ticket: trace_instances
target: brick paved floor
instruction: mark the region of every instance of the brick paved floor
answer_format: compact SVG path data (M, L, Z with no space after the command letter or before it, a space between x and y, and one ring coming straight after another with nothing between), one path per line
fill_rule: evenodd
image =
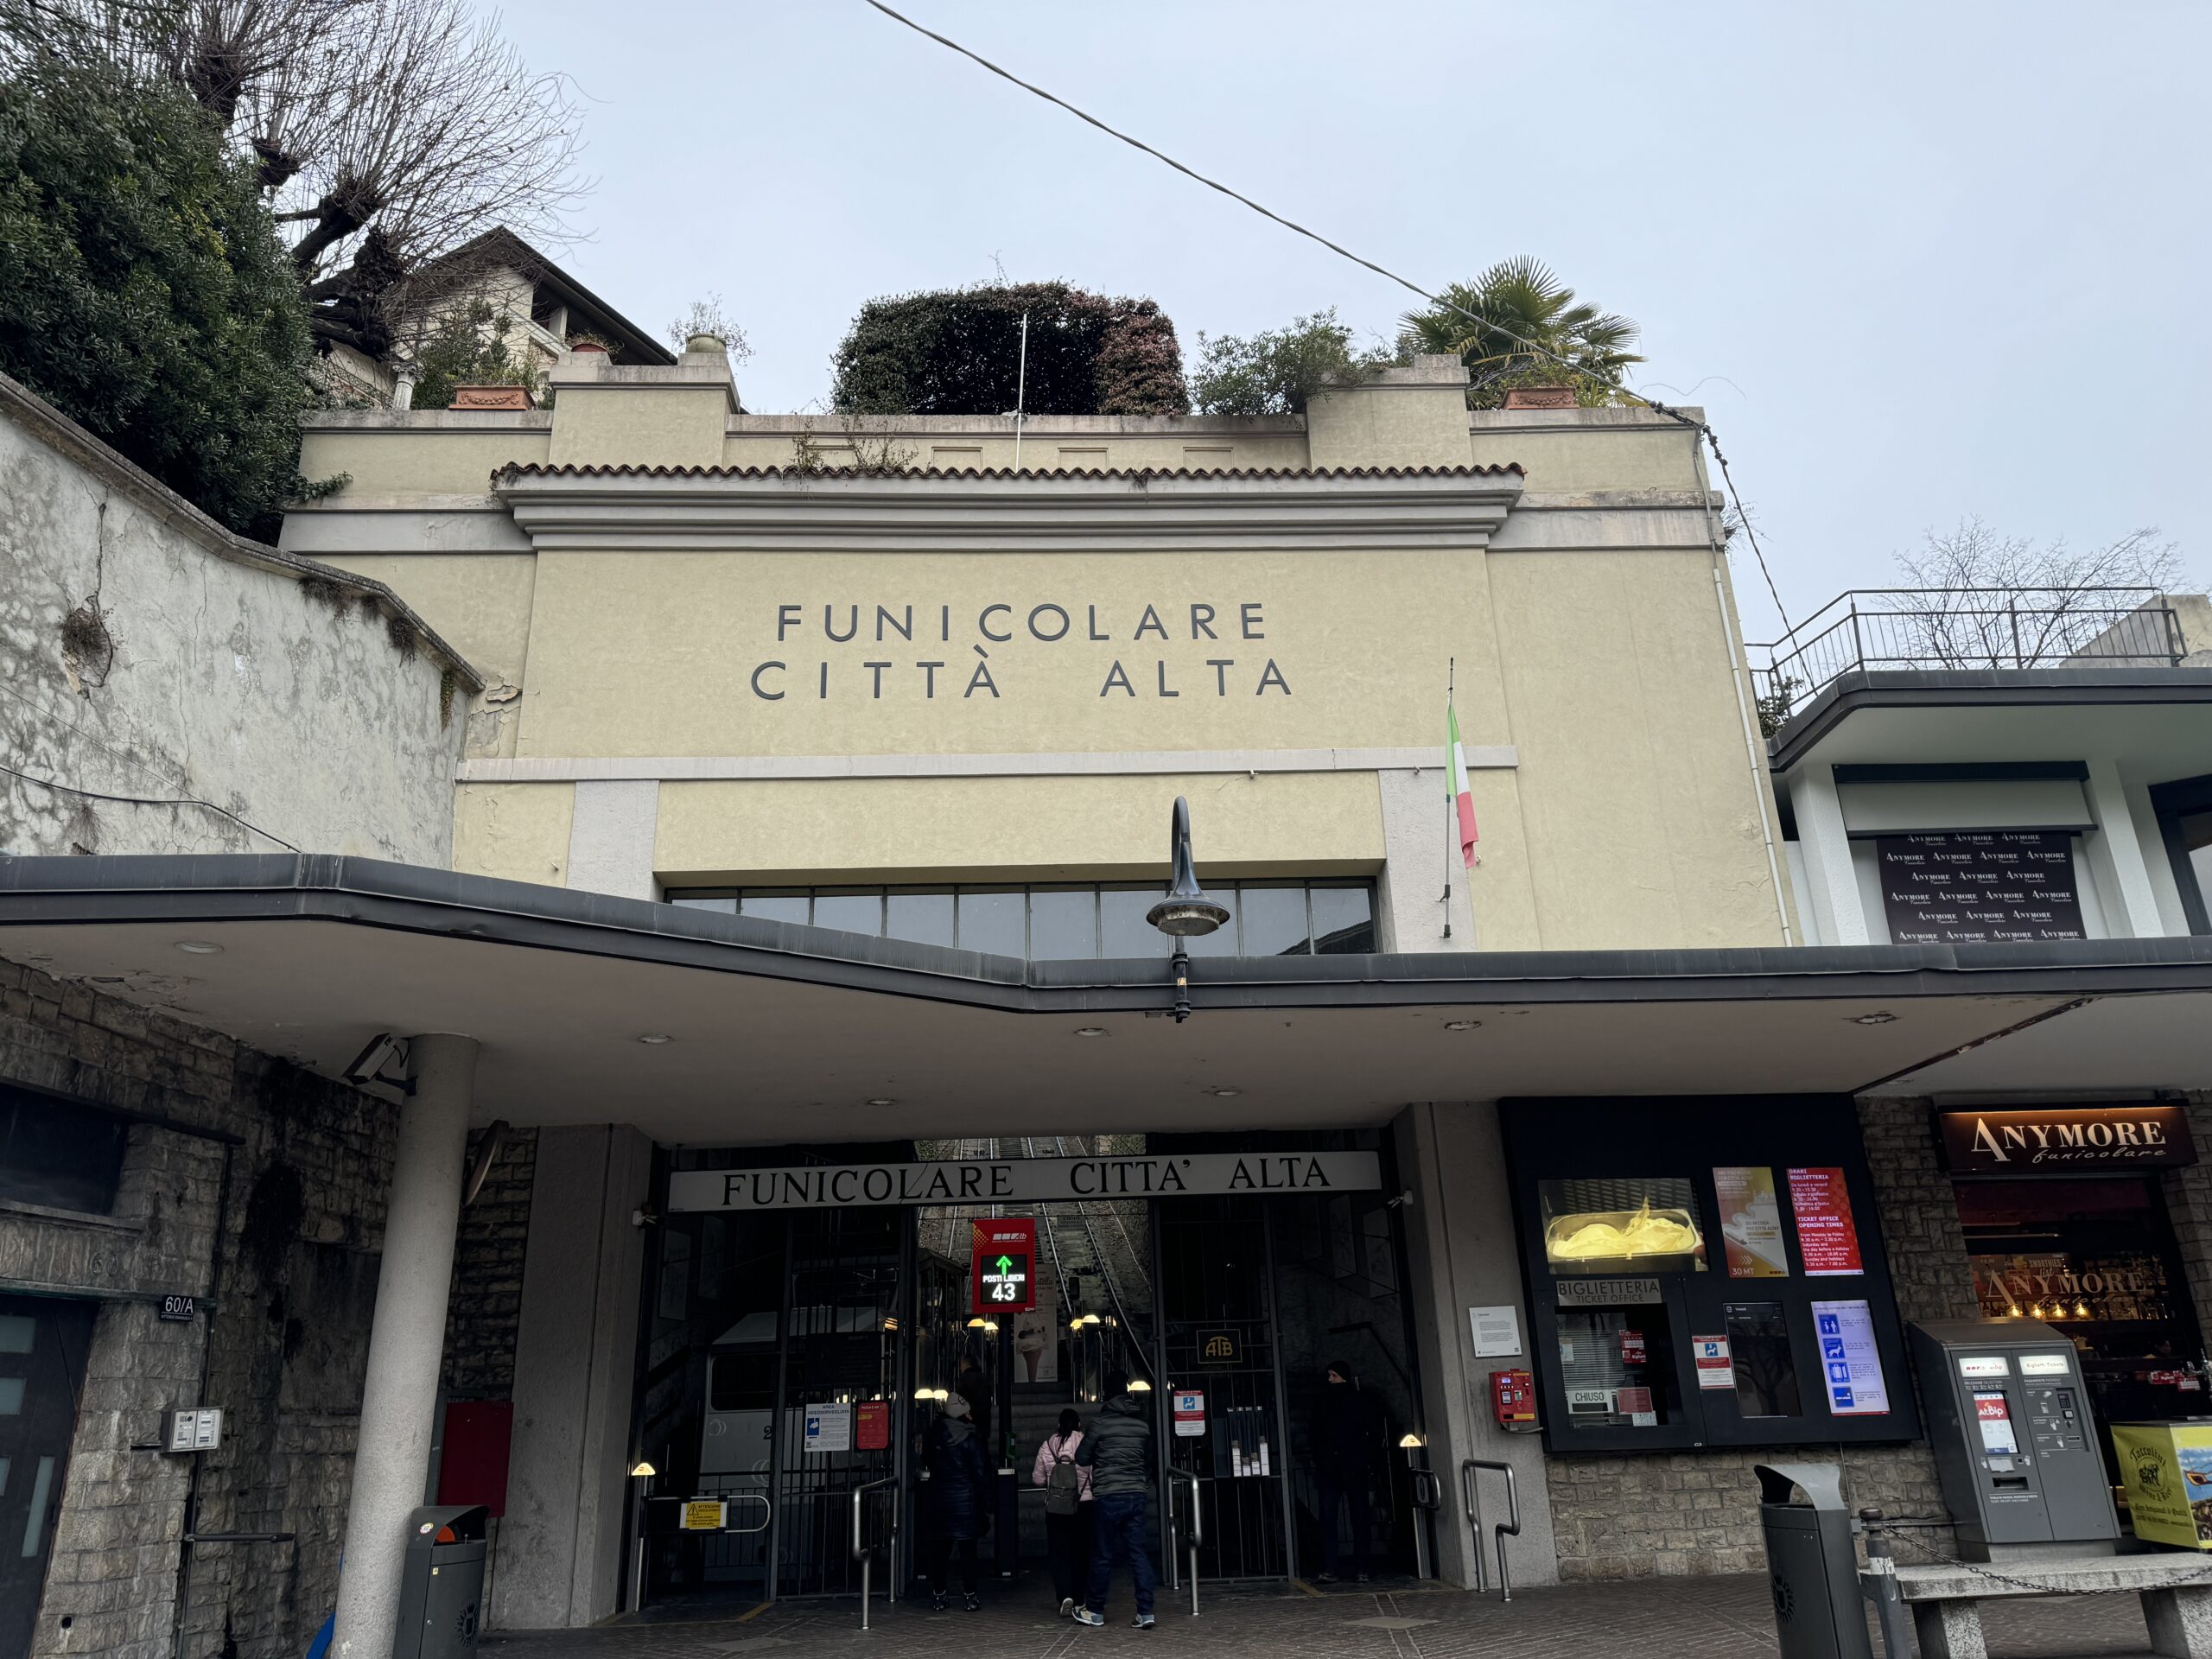
M799 1659L810 1655L863 1655L872 1659L1080 1659L1088 1652L1126 1654L1142 1649L1275 1659L1772 1659L1777 1649L1764 1575L1522 1589L1510 1605L1466 1592L1405 1586L1318 1595L1290 1586L1202 1592L1202 1615L1194 1620L1162 1590L1157 1631L1134 1630L1128 1588L1118 1586L1105 1629L1078 1628L1058 1618L1046 1586L1034 1578L986 1591L984 1612L931 1614L925 1603L875 1604L872 1633L859 1632L855 1602L785 1603L745 1616L708 1612L612 1624L588 1631L485 1637L481 1659ZM2150 1651L2134 1597L2094 1597L1985 1605L1991 1659L2136 1659Z

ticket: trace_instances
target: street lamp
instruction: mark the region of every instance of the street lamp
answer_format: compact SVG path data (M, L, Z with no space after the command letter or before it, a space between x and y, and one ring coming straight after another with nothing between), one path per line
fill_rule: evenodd
M1188 954L1181 940L1212 934L1230 919L1229 909L1201 891L1195 874L1187 799L1179 796L1174 802L1171 821L1172 884L1166 896L1147 912L1147 923L1177 942L1172 962L1175 988L1174 1020L1180 1024L1190 1014Z

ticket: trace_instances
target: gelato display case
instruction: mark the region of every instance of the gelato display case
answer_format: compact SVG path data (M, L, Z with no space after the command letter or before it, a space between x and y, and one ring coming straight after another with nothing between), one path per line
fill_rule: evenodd
M1705 1270L1705 1243L1694 1208L1695 1198L1690 1180L1680 1177L1637 1179L1571 1179L1542 1181L1540 1192L1547 1262L1555 1274L1666 1273ZM1620 1199L1630 1200L1624 1208L1590 1207Z

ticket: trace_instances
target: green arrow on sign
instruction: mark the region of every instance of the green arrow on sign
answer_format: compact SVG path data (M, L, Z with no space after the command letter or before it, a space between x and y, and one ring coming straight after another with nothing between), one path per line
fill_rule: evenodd
M1009 1274L1013 1264L1010 1256L1002 1255L997 1261L997 1264L1000 1273L1002 1276Z

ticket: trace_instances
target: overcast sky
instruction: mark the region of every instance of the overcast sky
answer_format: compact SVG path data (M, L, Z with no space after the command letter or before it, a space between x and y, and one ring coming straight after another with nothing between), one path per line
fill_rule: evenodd
M2199 586L2212 571L2204 302L2212 257L2202 73L2212 52L2212 5L1871 5L1446 4L1443 0L1119 0L1110 6L906 0L907 14L1427 287L1467 276L1503 255L1537 254L1586 296L1642 324L1644 385L1708 410L1796 617L1845 588L1893 582L1892 554L1971 513L2012 534L2091 543L2152 524L2181 543ZM1330 305L1361 332L1389 335L1411 296L1098 133L852 0L513 0L505 18L538 66L569 70L589 97L588 166L598 180L564 263L614 307L655 331L696 297L718 292L754 348L738 374L749 408L788 410L827 397L830 352L868 297L1006 276L1155 297L1192 349L1196 334L1256 331ZM1738 542L1737 585L1753 639L1770 633L1774 613Z

